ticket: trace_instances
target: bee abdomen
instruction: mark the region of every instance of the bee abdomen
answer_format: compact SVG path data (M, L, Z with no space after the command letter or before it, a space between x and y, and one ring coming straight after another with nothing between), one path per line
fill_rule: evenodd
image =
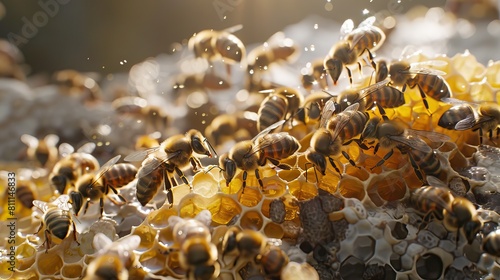
M51 210L47 213L45 218L46 226L50 233L60 239L64 239L67 235L71 224L71 220L68 212L58 209L54 210Z
M259 131L261 131L275 123L281 120L285 117L287 106L288 105L287 100L280 96L276 95L266 97L262 103L258 113L259 117L257 125Z
M158 171L154 171L146 176L141 177L137 180L136 191L136 196L141 205L145 206L153 197L156 193L163 180L162 175L163 170L159 169Z
M120 163L116 164L105 173L105 179L108 185L118 188L123 186L129 183L134 180L137 172L137 168L133 165L128 163Z

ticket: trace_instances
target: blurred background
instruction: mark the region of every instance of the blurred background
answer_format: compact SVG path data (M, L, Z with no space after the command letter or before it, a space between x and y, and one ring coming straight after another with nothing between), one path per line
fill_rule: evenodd
M196 32L207 28L222 29L238 24L243 24L243 29L236 34L246 45L264 41L272 34L311 15L317 15L340 23L349 18L358 24L362 18L382 12L388 15L403 14L416 5L450 7L462 1L431 0L358 0L354 1L324 0L305 1L301 0L247 0L163 1L158 0L142 1L130 1L110 0L106 1L92 0L86 1L64 0L40 0L36 1L1 1L4 7L2 13L3 17L0 23L0 38L7 38L19 47L32 73L49 72L64 69L72 69L105 73L127 72L131 66L149 57L169 52L175 42L183 42ZM463 4L453 9L464 9Z

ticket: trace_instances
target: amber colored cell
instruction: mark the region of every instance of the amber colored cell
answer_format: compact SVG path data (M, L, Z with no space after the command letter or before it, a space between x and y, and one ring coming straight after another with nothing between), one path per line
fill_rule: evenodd
M159 229L164 228L168 226L168 218L171 216L177 215L177 211L175 209L171 208L169 209L165 207L153 211L147 216L148 224L157 229Z
M330 173L320 179L320 181L318 185L318 188L333 194L334 193L337 191L339 182L340 182L340 177L336 174L332 174Z
M221 192L225 194L235 194L239 192L242 187L242 181L241 177L238 177L238 176L234 178L233 179L229 185L226 185L226 182L223 178L220 182L220 184Z
M244 229L260 230L262 227L264 222L262 216L259 212L255 211L248 211L244 213L240 219L240 226Z
M469 93L472 98L473 103L474 102L495 102L494 98L496 97L496 93L494 89L486 82L484 81L480 81L482 82L478 82L470 83L471 88L470 89L470 93Z
M491 63L487 66L485 74L487 82L492 86L498 88L500 87L500 61L495 61L497 62Z
M192 184L193 188L193 192L202 195L206 197L210 197L216 194L217 193L219 188L219 184L211 173L199 172L193 176Z
M289 182L297 178L301 175L301 171L298 169L292 169L290 170L283 170L278 173L279 178L283 179L284 181Z
M310 142L313 134L312 132L306 135L306 136L299 140L301 147L298 152L300 153L305 152L310 146ZM300 157L299 158L300 160Z
M367 180L370 174L364 169L357 167L353 167L355 166L348 165L346 168L345 174L355 177L363 181Z
M207 208L212 214L212 221L217 224L221 224L224 225L229 223L234 217L239 215L242 211L242 209L238 202L229 197L225 195L217 195L217 199L213 200L208 206Z
M469 92L470 88L469 84L462 75L461 75L457 73L454 73L447 76L446 79L450 87L451 92L453 92L454 99L455 98L459 98L463 100L461 97Z
M403 105L395 109L398 118L407 123L411 121L412 117L412 110L411 106L407 105Z
M146 225L141 225L132 229L132 234L137 235L141 238L141 241L138 249L146 250L152 247L155 241L157 230L150 227Z
M274 200L272 199L264 199L264 201L262 203L261 212L266 218L270 218L270 203Z
M173 234L173 227L171 226L169 226L165 228L159 230L158 241L162 246L169 246L174 243Z
M274 238L281 239L284 235L285 234L283 228L278 224L271 222L265 226L263 230L265 235L270 238Z
M179 256L180 252L176 251L177 252L172 252L168 255L166 265L166 269L175 275L170 275L179 278L185 275L185 271L181 268L179 260Z
M380 197L386 201L393 201L398 200L403 198L407 190L406 182L402 179L400 174L396 171L385 174L376 176L371 180L369 188L368 186L369 192L373 189L377 192Z
M339 189L340 194L345 198L356 198L361 201L365 196L365 191L363 183L358 179L353 177L345 177L340 180Z
M82 274L83 270L82 266L78 264L66 264L62 267L61 274L64 278L80 278Z
M238 202L240 202L242 206L243 205L249 207L253 207L257 205L262 199L262 195L260 191L256 188L261 188L259 187L246 187L244 193L240 192L238 196Z
M312 198L316 196L317 194L317 188L315 184L301 180L298 179L291 182L288 184L290 194L292 194L296 199L301 200L307 200Z
M262 194L267 198L274 198L282 196L285 193L286 189L286 182L279 178L279 176L271 176L273 177L269 177L263 178L263 185Z
M143 266L153 273L162 269L167 259L166 255L161 253L160 251L155 248L156 249L150 250L149 250L140 255L139 260L142 266Z
M32 246L27 243L23 243L18 247L16 249L16 258L17 256L16 268L19 270L25 270L32 266L33 265L35 261L36 249Z
M417 130L421 130L428 131L429 129L431 117L427 112L423 113L417 114L414 116L413 122L411 126L411 128ZM435 112L437 110L432 110L431 108L431 112Z
M423 183L422 183L415 173L414 169L410 166L402 173L403 180L406 182L408 188L410 191L421 187Z
M41 275L53 275L60 271L63 265L63 262L59 255L52 253L41 253L38 255L37 262L38 270Z

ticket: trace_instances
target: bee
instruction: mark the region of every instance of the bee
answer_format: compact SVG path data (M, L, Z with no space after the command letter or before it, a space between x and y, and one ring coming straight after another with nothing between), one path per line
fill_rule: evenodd
M102 217L104 212L104 196L109 194L110 190L117 195L122 202L120 202L109 196L108 197L111 201L117 205L122 205L126 200L118 193L117 189L122 187L134 180L137 173L137 169L134 165L126 163L115 164L121 157L118 155L108 161L95 173L85 174L76 181L75 186L77 190L70 193L72 200L75 214L79 213L85 199L84 215L85 214L90 203L97 200L100 200L100 217Z
M298 47L292 39L286 38L283 32L278 32L273 35L262 45L257 47L251 51L249 53L247 57L248 65L248 72L251 76L258 72L268 70L272 63L278 63L284 61L291 61L297 56L298 52Z
M228 75L230 72L230 64L235 63L241 63L246 55L246 48L239 38L232 34L233 33L239 30L244 26L241 25L237 25L220 31L217 31L212 29L208 30L203 30L195 34L189 39L188 44L189 49L194 52L195 56L198 57L204 58L210 61L213 61L220 58L226 64L226 68Z
M380 146L391 150L370 170L381 165L392 156L394 147L398 149L404 154L408 154L411 163L417 175L421 181L424 181L424 174L432 176L439 176L442 170L440 160L432 148L424 141L418 137L423 137L427 138L433 142L446 142L450 140L448 136L435 132L415 130L404 127L396 121L386 120L382 122L380 118L374 117L368 121L361 135L361 142L365 139L379 139L375 147L374 152L375 154Z
M238 168L243 170L243 183L242 187L243 193L246 185L247 172L253 170L261 188L263 188L263 183L260 177L258 167L265 165L268 160L277 167L284 169L290 169L290 167L284 164L280 164L280 160L287 158L293 155L296 151L300 149L300 145L297 139L285 132L275 133L269 134L270 131L282 125L285 121L283 120L267 128L260 133L251 140L243 141L236 144L228 153L221 156L219 163L220 167L223 171L223 175L226 180L226 184L229 185Z
M416 63L410 63L404 60L400 60L389 64L389 70L387 71L384 66L378 67L378 71L376 75L378 82L385 80L388 76L390 78L389 85L393 86L402 87L402 92L405 92L407 86L412 89L417 87L425 107L428 111L429 107L426 97L428 96L436 100L440 101L444 98L451 98L451 91L449 86L442 76L446 73L441 71L432 69L424 68L425 65L438 65L443 64L439 61L431 61Z
M500 105L493 103L484 103L477 105L477 109L473 108L473 104L471 104L461 101L449 98L443 100L447 102L458 103L443 113L438 122L438 125L447 129L458 130L466 130L471 129L474 131L479 129L480 143L482 143L483 137L483 132L486 131L489 133L490 140L493 136L493 130L497 129L497 136L498 134L498 126L500 122Z
M500 230L496 230L496 231L491 232L483 239L482 246L483 251L491 255L496 257L500 257Z
M185 135L180 134L169 137L158 146L150 149L136 152L125 157L126 161L144 161L137 173L138 180L137 185L138 190L137 192L138 198L141 204L149 202L161 183L160 178L164 183L166 191L170 192L171 187L177 185L172 173L176 173L186 185L190 185L189 182L181 169L191 164L194 172L202 167L201 162L192 154L194 153L207 156L212 157L210 150L205 144L201 132L193 129L188 131ZM169 203L173 204L173 197L169 194ZM167 177L160 173L168 173Z
M314 125L318 123L320 119L322 111L327 101L333 98L334 96L325 90L324 92L317 92L310 94L304 98L304 100L301 106L294 117L299 121L305 124L310 124Z
M98 84L94 79L89 76L74 70L68 69L56 72L53 77L55 84L59 85L62 90L65 94L72 95L82 95L84 100L93 102L102 99L102 93L100 88Z
M366 52L368 53L369 59L374 69L376 64L373 61L373 56L372 52L376 51L382 45L385 40L385 33L380 29L372 24L376 21L375 17L370 17L366 19L355 29L351 19L346 20L341 27L340 33L344 35L340 42L339 42L333 46L324 61L324 66L336 85L344 66L345 67L349 77L350 82L352 85L352 78L350 69L346 66L358 63L360 69L362 65L358 62L360 57Z
M199 90L203 90L207 89L212 90L225 90L231 88L231 83L225 79L212 72L205 73L183 74L176 77L174 81L173 87L174 91L179 92L186 92L190 93Z
M267 245L263 252L256 257L256 262L262 266L262 269L265 275L269 277L280 277L281 273L286 266L289 262L289 259L286 253L277 246L271 245Z
M301 79L302 85L306 90L310 91L313 89L314 85L318 85L320 89L324 90L328 88L328 81L326 75L326 71L323 64L323 60L319 59L307 64L310 69L308 73L303 74Z
M105 235L99 232L94 237L92 245L96 250L96 258L89 263L83 280L100 279L111 279L124 280L129 279L129 271L135 261L135 255L132 251L139 247L141 239L136 235L130 235L115 241L114 242Z
M389 85L388 84L388 79L358 90L359 89L352 89L344 90L338 97L337 102L340 106L340 112L347 106L354 103L359 103L361 108L357 109L361 111L372 109L375 103L383 108L395 108L404 105L405 103L404 93L398 89Z
M29 209L33 208L33 202L35 198L34 189L35 191L36 185L32 181L28 180L20 180L17 182L16 191L16 196L23 206Z
M114 100L111 105L116 113L122 116L127 117L131 117L143 122L146 126L146 132L160 131L164 131L168 126L170 117L163 109L159 107L154 105L148 104L147 100L137 97L126 96Z
M481 230L482 222L478 219L477 212L473 204L467 199L463 197L454 197L448 188L436 186L424 186L412 192L410 197L410 201L415 208L426 214L433 212L440 216L442 216L444 225L449 231L457 231L461 228L469 244L471 244L476 235Z
M95 148L95 144L90 142L83 145L75 152L73 147L66 143L62 143L59 147L59 153L63 156L54 166L49 176L49 180L59 194L64 194L69 187L73 187L77 179L81 177L82 175L93 172L99 169L100 165L96 158L91 154Z
M56 146L59 141L59 137L57 135L51 134L46 135L44 138L39 140L35 137L28 134L23 134L21 137L21 141L28 146L27 151L27 155L28 159L39 164L40 166L45 168L50 167L57 161L58 155L58 151Z
M274 124L281 120L285 120L292 117L298 110L303 101L302 95L296 89L285 87L281 87L270 91L273 92L263 100L258 111L257 130L262 131L273 124Z
M326 175L326 163L325 158L327 158L335 170L340 174L342 174L334 162L333 157L342 154L354 166L356 166L347 153L342 150L342 146L348 141L361 134L369 117L366 112L358 111L359 104L355 103L349 106L343 111L333 116L335 109L335 104L332 100L328 101L323 110L319 129L313 133L310 143L310 147L306 152L306 159L311 162L320 173Z
M57 199L50 203L37 200L33 200L33 205L43 213L42 222L36 234L42 229L43 225L45 225L45 236L46 252L49 250L53 241L52 236L58 238L57 244L68 236L70 232L70 226L73 226L73 235L75 242L79 243L76 236L76 227L72 219L70 211L71 207L69 201L69 197L66 195L60 195Z
M233 139L236 141L241 141L251 139L254 135L258 134L257 129L257 113L246 111L244 112L237 112L234 114L223 114L216 116L205 130L205 134L208 140L215 145L220 145L226 142L226 140Z

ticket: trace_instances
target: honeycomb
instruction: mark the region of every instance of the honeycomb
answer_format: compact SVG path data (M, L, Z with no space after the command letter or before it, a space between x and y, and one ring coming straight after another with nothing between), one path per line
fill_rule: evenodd
M1 82L6 93L0 98L20 110L6 111L0 120L21 140L20 123L26 124L25 134L34 134L52 126L62 140L78 146L87 141L95 144L95 150L89 152L101 162L119 154L129 158L138 168L137 178L125 186L102 187L104 216L100 216L100 206L97 199L86 209L75 214L76 200L72 192L84 192L68 182L63 194L58 192L49 178L54 162L39 162L34 155L23 160L1 163L2 228L14 227L0 233L0 278L8 279L245 279L500 279L498 228L500 221L500 151L497 133L477 132L479 122L465 130L447 129L438 124L443 113L456 104L468 104L484 115L479 106L484 100L497 105L500 86L499 62L492 61L483 66L469 50L450 56L417 52L403 59L415 64L428 65L427 73L438 73L451 91L451 99L437 100L429 96L424 104L418 87L407 87L404 92L405 105L395 108L385 108L385 117L403 123L406 130L428 132L418 144L424 142L433 159L438 162L439 172L430 177L430 160L419 162L420 154L409 148L377 146L377 140L343 143L340 154L327 157L324 174L306 157L312 146L311 139L322 119L307 112L313 107L304 107L305 121L285 110L280 131L296 137L301 147L294 155L276 162L270 160L258 166L258 172L237 168L230 182L227 176L230 168L218 163L219 158L231 158L232 148L238 143L258 137L258 111L265 94L274 94L267 80L297 64L298 51L289 58L282 46L273 46L259 69L258 74L242 81L244 60L208 41L204 44L211 51L192 61L175 55L145 61L132 67L127 79L134 92L119 89L119 81L92 83L87 76L74 72L64 87L54 84L32 89L22 81L11 78ZM415 191L426 185L446 189L455 201L459 197L474 203L481 226L469 243L465 236L469 229L465 225L457 230L448 230L440 216L451 208L433 197L411 204ZM205 140L185 139L192 147L185 164L173 164L179 153L161 154L165 140L191 128L201 130L210 144L207 152L199 152ZM334 87L326 74L306 88L298 87L306 97L326 84L332 91L369 87L371 76L370 66L364 66L360 75L353 70L353 85L344 73ZM39 105L57 103L51 121L36 123L28 119L19 121L15 129L8 125L8 118L21 118L16 114L24 109L19 100ZM55 237L54 221L46 218L57 208L74 223L64 238ZM151 175L149 188L155 190L144 206L136 198L137 180ZM162 80L167 74L166 65L174 65L179 59L184 68L205 69L207 77L201 72L185 74ZM93 174L95 178L89 188L97 188L103 174L114 169L105 165L98 170L91 170L79 165L79 172ZM141 161L151 155L165 160L152 168ZM35 145L31 154L46 156L54 149L41 149ZM63 108L76 108L72 118L63 119ZM371 109L366 112L370 119L381 116L380 110ZM68 208L61 209L60 198L66 196L70 201ZM496 110L493 128L498 128L500 111ZM155 94L170 86L173 95ZM220 87L213 84L218 75L226 84ZM16 180L16 192L11 195L12 177ZM214 36L236 36L220 30ZM61 213L56 219L57 224L65 222ZM424 15L442 13L433 8ZM166 174L152 178L157 169ZM37 108L34 119L44 114ZM434 141L433 134L447 141ZM228 95L235 103L226 105ZM279 157L274 149L267 154ZM400 16L401 25L409 19ZM299 47L299 41L286 48ZM386 30L390 45L391 30ZM101 93L90 98L89 92ZM287 82L293 87L297 80ZM17 144L8 143L9 150ZM84 120L76 125L78 117Z

